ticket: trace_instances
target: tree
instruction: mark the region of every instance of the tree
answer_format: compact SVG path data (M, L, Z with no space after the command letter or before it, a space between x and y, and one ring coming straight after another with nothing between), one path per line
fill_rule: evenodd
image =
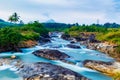
M19 21L20 16L18 16L18 14L16 12L14 13L9 17L8 21L13 22L15 23Z

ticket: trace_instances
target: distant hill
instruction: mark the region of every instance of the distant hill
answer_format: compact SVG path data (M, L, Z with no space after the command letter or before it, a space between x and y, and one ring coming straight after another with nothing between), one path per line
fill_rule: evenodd
M15 24L5 21L2 19L0 19L0 28L3 27L10 26L14 26Z
M55 20L51 19L50 19L45 22L46 23L56 23Z

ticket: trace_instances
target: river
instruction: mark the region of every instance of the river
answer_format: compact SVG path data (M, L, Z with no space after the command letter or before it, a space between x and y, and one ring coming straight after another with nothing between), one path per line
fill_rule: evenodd
M9 56L14 55L18 56L20 60L21 60L25 63L29 63L42 62L46 62L61 66L65 68L71 69L71 70L76 72L92 80L112 80L111 78L101 73L94 70L89 69L82 66L82 61L87 60L91 60L106 61L106 62L109 61L113 61L114 59L98 51L88 49L83 45L78 44L80 43L76 43L76 45L80 45L81 47L81 49L75 49L69 48L64 45L66 45L70 43L70 41L67 41L60 38L58 34L58 37L52 37L51 42L41 46L38 45L32 48L24 48L20 49L24 52L20 53L16 53L6 52L0 54L0 57L5 57ZM40 57L42 58L38 57L37 57L32 54L31 53L37 50L41 49L55 49L65 53L69 55L70 56L72 57L66 60L68 60L75 63L77 65L73 65L66 63L65 63L61 61L54 60L50 60ZM0 66L0 80L23 80L22 77L21 77L18 75L16 70L14 66L10 65L2 65L4 66Z

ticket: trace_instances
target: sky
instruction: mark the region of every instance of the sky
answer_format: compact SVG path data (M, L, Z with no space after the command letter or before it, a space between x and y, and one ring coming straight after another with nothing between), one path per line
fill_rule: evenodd
M50 19L52 19L56 21L56 22L65 23L73 23L86 24L90 24L97 23L97 21L98 19L100 24L105 24L103 23L109 22L114 23L112 22L120 23L120 0L0 0L0 18L3 19L7 21L9 16L13 14L15 12L17 12L23 22L27 23L28 22L38 20L41 22L45 22Z

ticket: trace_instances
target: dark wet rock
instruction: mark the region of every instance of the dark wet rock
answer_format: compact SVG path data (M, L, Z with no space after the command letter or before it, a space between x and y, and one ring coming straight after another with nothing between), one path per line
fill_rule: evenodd
M71 44L67 44L66 46L70 48L80 49L81 47L77 45Z
M49 38L51 37L47 34L42 34L40 35L44 38Z
M94 63L104 65L112 65L114 63L112 62L107 62L101 61L89 60L85 60L83 63L84 65L88 63Z
M40 49L42 50L38 50L34 52L33 53L33 54L39 57L42 57L53 60L65 60L65 58L67 58L71 57L66 54L57 50L45 49Z
M39 42L40 44L44 44L50 42L51 42L50 36L47 34L41 34L41 36L39 38Z
M75 41L71 41L70 43L75 43Z
M88 38L76 37L74 37L76 41L77 42L81 41L85 41L89 39Z
M24 65L19 71L20 71L19 74L26 80L33 80L31 79L40 80L91 80L89 79L88 79L85 77L81 75L66 68L65 68L55 65L48 63L39 62L37 63Z
M62 34L61 37L63 39L67 40L71 40L71 39L70 35L66 34Z
M18 46L14 46L12 45L6 48L7 47L4 47L0 48L0 52L5 52L9 51L16 52L22 52L22 51Z
M13 49L13 52L21 52L23 51L19 48L17 47Z
M51 42L50 38L45 38L41 36L39 38L39 43L42 44L46 43Z

